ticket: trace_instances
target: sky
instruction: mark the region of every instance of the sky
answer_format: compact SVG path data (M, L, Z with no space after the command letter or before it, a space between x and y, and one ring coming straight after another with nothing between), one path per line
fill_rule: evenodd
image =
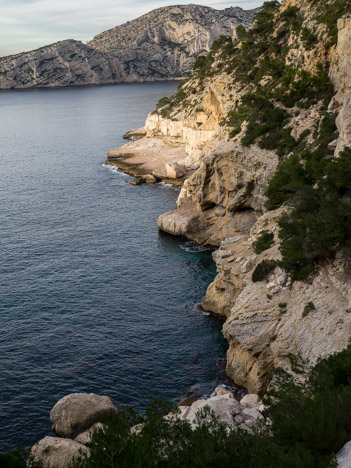
M210 6L217 9L222 9L232 6L239 6L245 9L251 9L262 5L264 0L242 0L226 1L214 0L210 1L202 0L181 1L175 0L79 0L0 0L0 56L4 56L34 49L63 39L74 39L86 42L99 33L142 15L153 9L164 6L190 3Z

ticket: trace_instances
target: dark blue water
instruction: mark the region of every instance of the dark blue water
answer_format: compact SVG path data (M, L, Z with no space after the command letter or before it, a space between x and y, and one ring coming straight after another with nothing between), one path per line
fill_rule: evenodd
M160 213L174 208L178 192L174 188L160 185L135 187L128 184L130 178L103 166L107 151L124 143L120 136L126 131L141 125L159 98L174 91L178 83L167 82L88 88L4 92L0 94L0 378L0 448L10 448L20 443L30 445L50 432L49 411L59 398L71 392L92 392L109 395L117 406L133 405L139 410L144 410L150 396L177 400L194 388L203 393L209 393L223 376L222 364L226 347L220 331L222 325L215 318L204 315L197 305L215 273L210 253L190 248L188 243L157 232L157 218Z

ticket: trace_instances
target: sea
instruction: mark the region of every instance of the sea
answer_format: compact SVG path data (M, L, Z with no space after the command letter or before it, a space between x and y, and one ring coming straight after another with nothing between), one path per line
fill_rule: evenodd
M131 406L143 413L151 398L165 398L175 402L187 395L209 396L217 384L225 382L225 356L227 345L221 333L222 321L202 310L199 304L216 273L210 250L188 241L159 232L156 222L160 214L175 208L179 189L165 184L134 186L128 184L131 178L105 162L107 152L125 143L122 136L126 131L143 126L145 119L161 97L171 95L177 88L177 81L106 86L6 91L0 92L0 449L10 449L20 444L29 446L51 433L50 410L61 397L74 392L86 392L110 396L117 407Z

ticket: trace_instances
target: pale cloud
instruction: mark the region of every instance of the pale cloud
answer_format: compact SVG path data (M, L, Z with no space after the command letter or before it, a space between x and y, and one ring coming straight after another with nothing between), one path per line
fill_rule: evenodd
M0 56L8 55L30 50L64 39L76 39L85 42L92 39L94 35L140 16L155 8L177 4L187 4L191 3L210 6L214 8L221 9L231 6L239 6L245 9L250 9L262 5L263 0L236 0L232 2L215 0L210 2L198 0L184 1L170 0L138 0L132 1L118 0L0 0Z

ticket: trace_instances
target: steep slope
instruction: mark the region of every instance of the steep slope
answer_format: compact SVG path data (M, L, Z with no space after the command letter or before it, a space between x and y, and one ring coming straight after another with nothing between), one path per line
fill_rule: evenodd
M221 11L206 7L194 5L177 6L160 8L132 21L100 34L86 45L78 41L68 40L49 45L33 51L0 58L0 89L101 84L178 78L189 74L196 58L199 54L208 52L212 42L223 34L232 35L237 25L242 24L246 27L251 23L254 10L245 11L240 8L229 8Z
M188 156L186 162L195 172L184 184L178 200L178 210L160 215L159 228L167 232L221 247L214 256L219 274L208 290L203 308L228 317L223 331L229 342L227 373L236 383L246 386L250 391L263 393L268 383L271 369L278 365L290 369L289 354L299 355L313 364L318 358L343 349L351 336L351 184L351 66L347 49L351 39L351 5L341 0L285 0L281 6L277 1L266 2L249 30L239 27L235 38L222 38L213 44L210 54L196 59L193 76L171 98L160 100L157 110L148 117L146 124L147 136L183 145Z
M112 83L124 81L126 75L122 64L116 58L87 46L81 42L72 40L66 40L33 51L2 58L0 58L0 89L65 86L91 84L91 85Z
M221 35L232 35L239 24L248 27L252 21L254 10L245 11L240 8L229 8L222 11L207 7L192 4L158 8L132 21L97 35L88 45L100 51L114 54L125 64L126 72L130 80L134 80L142 78L159 78L181 77L190 74L195 60L198 55L208 52L213 41Z

